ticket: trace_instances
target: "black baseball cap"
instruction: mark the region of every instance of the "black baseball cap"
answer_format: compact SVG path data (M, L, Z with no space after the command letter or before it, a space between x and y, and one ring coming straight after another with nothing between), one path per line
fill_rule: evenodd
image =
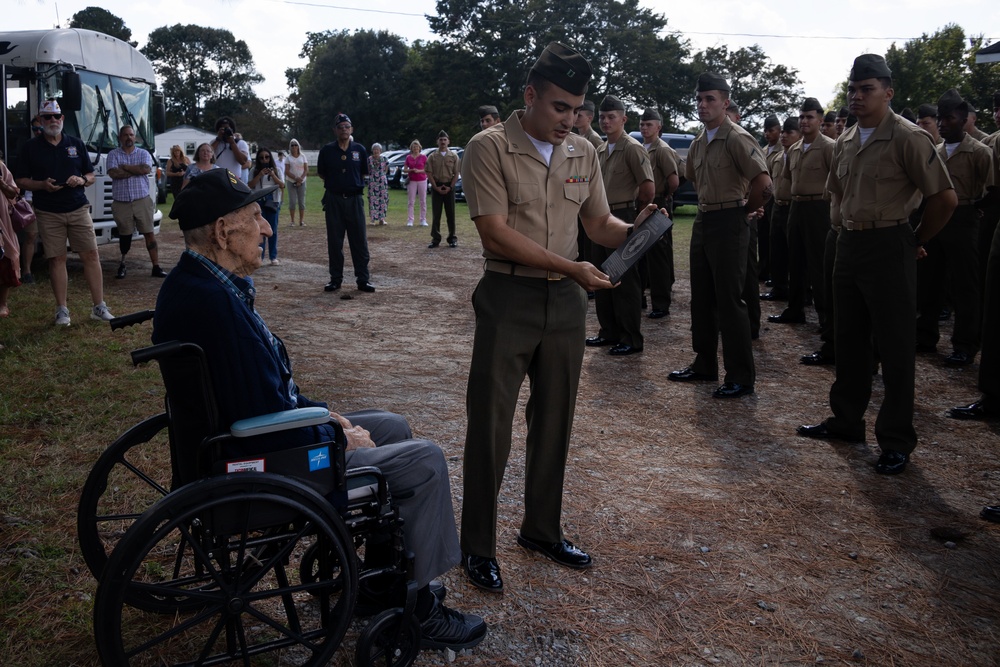
M178 194L170 211L169 218L179 220L180 230L192 230L215 222L218 218L251 204L277 189L277 185L253 191L226 168L215 168L201 173L193 177L185 188Z

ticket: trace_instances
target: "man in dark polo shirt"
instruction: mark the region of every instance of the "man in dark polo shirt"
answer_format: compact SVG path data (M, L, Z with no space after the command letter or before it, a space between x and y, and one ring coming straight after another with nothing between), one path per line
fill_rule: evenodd
M66 266L67 240L74 251L78 252L83 263L84 277L88 285L93 303L91 319L108 320L113 318L103 299L103 280L94 229L85 188L94 185L94 169L84 143L77 138L63 133L63 116L57 100L46 100L42 106L39 115L43 130L42 134L31 139L24 145L14 173L17 186L33 192L33 203L49 269L51 283L56 302L55 325L68 327L71 323L67 302L68 276Z
M346 114L340 113L334 121L337 140L326 145L320 151L317 162L317 174L324 182L325 192L322 200L326 222L330 280L323 289L329 293L340 289L343 277L343 244L345 233L348 239L356 281L359 291L374 292L376 288L370 283L369 260L363 204L364 177L368 175L367 154L364 146L351 140L352 122Z

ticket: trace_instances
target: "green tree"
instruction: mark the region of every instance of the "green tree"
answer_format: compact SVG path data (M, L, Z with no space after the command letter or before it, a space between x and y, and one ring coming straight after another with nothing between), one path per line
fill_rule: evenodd
M133 47L137 46L137 42L131 41L132 32L125 24L123 19L100 7L91 6L79 11L70 18L69 28L76 28L87 29L103 33L117 38L128 43Z
M148 43L141 51L152 63L164 90L169 123L185 123L200 127L208 127L214 124L215 118L221 115L236 115L257 98L251 87L264 79L255 69L252 55L245 41L235 39L229 30L190 25L177 25L158 28L150 33Z
M345 30L340 32L310 33L302 55L310 59L295 81L297 85L294 95L298 118L309 120L304 123L297 120L295 126L298 138L315 143L332 141L335 115L342 112L350 116L353 122L355 139L367 145L377 141L384 143L391 137L402 107L411 101L403 72L408 58L408 47L400 37L385 31L360 30L352 34ZM292 70L290 78L297 74Z
M561 41L577 49L587 57L594 69L589 96L599 101L604 94L613 93L632 106L659 106L672 125L692 111L688 42L664 31L668 21L661 15L639 6L638 0L570 0L556 4L542 0L527 0L522 4L504 0L437 0L437 16L427 17L431 27L444 44L483 60L490 74L485 98L495 100L520 100L527 71L547 43Z
M763 120L771 113L784 116L797 112L803 97L802 84L796 69L772 63L758 44L733 51L724 46L710 48L696 54L693 63L695 76L707 71L713 71L725 77L731 86L730 98L737 103L741 111L741 125L753 133L759 132L763 126ZM689 87L694 88L694 80Z
M885 59L892 72L894 93L893 106L897 111L907 107L915 110L923 103L934 103L950 87L960 87L969 74L966 58L966 40L964 30L956 24L949 24L930 35L924 34L918 38L909 40L900 48L894 42L886 52Z

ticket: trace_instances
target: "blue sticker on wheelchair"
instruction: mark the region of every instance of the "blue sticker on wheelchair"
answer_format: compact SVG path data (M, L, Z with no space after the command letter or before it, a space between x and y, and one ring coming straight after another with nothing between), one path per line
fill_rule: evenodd
M310 472L316 471L330 467L330 459L328 447L324 447L308 451L309 461L309 468Z

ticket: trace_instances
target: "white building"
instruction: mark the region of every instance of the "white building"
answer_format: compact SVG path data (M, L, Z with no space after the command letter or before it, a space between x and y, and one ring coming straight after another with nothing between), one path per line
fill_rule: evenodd
M201 130L189 125L181 125L172 128L165 132L155 136L156 151L158 155L168 157L172 146L179 145L187 156L193 160L196 149L202 143L210 143L215 140L216 134Z

